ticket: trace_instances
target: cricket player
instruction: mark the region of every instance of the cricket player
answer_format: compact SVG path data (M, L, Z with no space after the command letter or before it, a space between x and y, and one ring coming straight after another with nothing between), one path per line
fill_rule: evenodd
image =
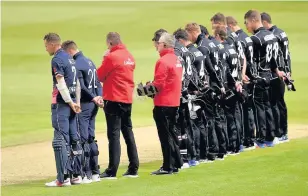
M204 88L205 85L209 86L208 74L207 74L205 69L204 68L204 56L193 44L189 39L188 37L188 33L183 29L179 29L174 32L174 34L175 38L183 45L189 50L191 58L192 69L192 73L196 79L193 80L196 82L194 82L197 87ZM207 148L208 144L208 131L205 126L205 123L203 118L204 114L202 109L198 109L196 112L195 117L194 116L192 120L190 116L190 119L192 122L193 133L194 141L196 152L196 157L193 157L189 163L190 166L194 166L199 164L200 158L200 141L201 139ZM201 92L195 91L191 91L192 94L198 95Z
M255 85L253 91L254 113L256 122L257 134L257 144L260 148L264 148L266 146L270 147L274 146L273 142L274 138L274 123L269 94L270 81L272 77L271 70L275 71L279 77L283 77L284 73L279 71L277 64L276 59L278 55L279 46L276 37L269 31L264 28L262 24L261 17L260 13L255 10L249 10L244 17L247 30L252 34L251 39L253 43L253 58L257 66L257 76L255 79Z
M61 40L59 35L55 33L49 33L44 36L44 42L46 50L52 58L51 63L51 67L53 82L52 103L51 107L52 117L52 125L54 129L54 136L52 144L54 150L57 173L57 180L44 184L49 187L55 187L70 186L72 184L81 184L81 161L82 149L79 141L80 139L77 132L76 113L80 113L80 85L77 76L77 71L74 59L61 49ZM72 180L69 177L73 173Z
M185 29L189 35L189 39L192 43L196 43L198 47L199 52L200 50L205 57L204 60L205 71L206 70L209 76L211 86L218 86L222 94L225 90L222 83L217 76L215 69L218 69L218 64L219 58L218 53L218 49L215 44L204 36L201 32L200 26L196 23L190 23L185 26ZM215 113L214 108L210 111L208 110L204 111L206 112L208 132L209 148L209 153L204 152L205 147L203 145L201 140L200 158L200 162L211 161L215 160L215 158L219 150L217 137L215 130Z
M175 130L176 115L180 104L180 100L182 84L182 76L183 70L182 65L178 57L174 54L175 40L173 36L167 33L163 33L155 46L160 55L160 59L156 62L154 79L152 83L147 85L153 85L158 91L154 98L154 105L153 115L157 128L162 150L163 158L163 164L161 168L156 171L152 172L152 175L163 175L177 173L179 168L181 168L183 164L180 153L178 136Z
M286 33L282 30L272 23L271 17L268 13L262 12L261 17L263 26L270 31L275 35L278 41L279 46L278 59L278 69L285 72L287 76L291 76L291 64L289 48L289 41ZM282 79L277 78L274 83L272 90L273 102L277 104L279 112L279 117L281 117L275 121L280 123L278 124L280 131L277 133L281 135L276 135L279 139L280 142L289 142L288 135L288 126L287 111L287 107L284 98L285 88L285 84Z
M96 117L98 110L98 106L102 106L102 87L98 79L95 64L80 51L79 50L76 43L71 40L69 40L62 43L62 49L72 56L75 61L78 72L78 78L80 83L81 89L81 108L82 112L78 116L78 125L81 139L81 143L83 148L84 153L83 166L84 175L82 183L87 184L93 182L97 182L101 180L99 176L100 172L98 162L98 158L99 152L97 142L95 139L95 123Z
M245 55L244 55L242 43L240 42L236 33L231 31L231 29L227 26L226 21L224 14L220 13L216 13L211 19L212 27L215 32L215 28L220 27L222 27L226 29L227 35L228 36L226 40L228 44L232 47L234 47L238 55L239 59L238 64L240 65L238 69L239 69L240 73L238 76L240 80L245 79L246 68L247 66ZM241 146L241 150L243 150L244 134L243 112L242 103L240 103L239 108L236 108L240 111L236 112L240 114L240 116L237 116L239 122L241 122L241 127L239 127L240 138Z
M241 115L238 114L239 102L235 95L242 92L242 84L238 76L238 59L239 61L238 55L234 47L230 46L228 42L226 41L227 37L227 33L225 27L216 27L214 33L215 39L222 43L217 47L220 49L221 63L223 67L226 71L223 75L227 91L230 92L230 96L227 92L224 105L227 121L228 132L229 140L229 148L228 150L232 153L229 155L237 155L240 150L240 142L239 133L241 125L240 119L237 117Z
M253 78L253 75L256 75L256 67L255 63L253 59L253 43L250 37L242 30L238 24L237 20L233 17L232 16L228 16L227 18L226 16L226 21L227 25L231 31L236 33L241 44L244 52L244 54L247 60L247 66L245 74L243 76L243 87L246 91L248 93L248 97L247 98L243 104L243 109L244 131L244 142L243 144L246 149L249 150L255 149L254 143L255 137L254 131L255 129L255 123L253 111L253 102L252 98L253 84L250 80L249 78Z
M108 179L116 179L116 175L119 167L121 153L120 140L120 132L122 132L127 148L127 152L129 160L128 170L122 175L125 177L130 177L134 178L138 177L139 161L132 125L131 117L134 85L134 79L133 74L136 66L134 58L122 42L119 34L115 32L109 32L106 37L106 43L109 50L105 55L101 66L98 68L97 73L99 81L103 83L103 90L104 108L107 125L107 133L109 144L109 163L108 167L100 176L101 178Z

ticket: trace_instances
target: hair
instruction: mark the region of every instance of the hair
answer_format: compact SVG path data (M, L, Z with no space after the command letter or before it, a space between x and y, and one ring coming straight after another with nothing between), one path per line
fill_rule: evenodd
M227 16L226 19L227 26L228 25L236 26L238 23L236 19L232 16Z
M193 22L194 23L189 23L185 26L185 30L188 32L194 32L201 33L201 31L200 27L197 23Z
M218 27L214 30L214 34L215 36L218 35L222 40L226 40L227 36L227 31L225 27Z
M260 13L256 10L250 10L245 14L244 19L259 21L261 22L261 17Z
M200 26L201 33L205 35L209 35L209 33L206 27L202 25L198 25Z
M53 43L57 43L61 44L61 39L59 35L55 33L49 33L45 35L43 39L44 40L49 43L51 42Z
M264 12L262 13L261 14L261 20L264 21L268 22L270 25L272 22L271 17L268 13Z
M76 43L75 42L71 40L66 40L68 41L64 41L62 44L62 48L65 50L69 49L73 49L76 50L78 48Z
M158 42L160 38L163 33L167 33L168 32L164 29L161 29L157 30L154 34L154 38L153 36L152 41L154 41Z
M215 23L215 24L220 23L221 25L225 25L226 24L226 20L225 16L221 13L216 13L211 19L211 21Z
M165 45L165 47L170 48L174 48L175 46L175 40L174 36L168 33L164 32L165 33L162 33L160 38L159 41L160 42L164 43Z
M175 39L179 40L180 39L187 41L190 39L188 39L188 35L187 31L186 31L183 29L180 28L176 30L173 34L175 37Z
M115 32L109 32L106 37L106 41L110 43L110 45L114 46L115 45L121 44L122 43L121 38L119 33Z

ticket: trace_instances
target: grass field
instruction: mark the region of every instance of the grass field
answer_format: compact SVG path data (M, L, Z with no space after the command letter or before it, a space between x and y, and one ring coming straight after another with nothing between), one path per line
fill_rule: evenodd
M151 42L153 32L159 28L165 28L172 32L178 27L182 27L188 22L195 21L210 28L209 18L218 11L235 16L243 25L243 15L249 9L253 8L269 12L272 16L274 22L287 32L290 39L290 49L292 54L293 74L297 87L298 93L287 93L287 101L289 108L289 118L291 122L306 123L308 118L308 107L302 105L308 98L307 92L308 88L305 84L307 78L305 70L308 62L304 43L308 30L308 26L298 24L297 19L307 18L308 3L302 2L246 2L150 2L34 2L2 2L2 134L2 147L47 140L51 137L52 133L50 118L50 105L52 85L50 59L45 50L42 39L45 33L52 31L59 33L63 40L70 39L76 40L80 48L99 66L105 49L105 34L110 31L117 31L121 33L124 42L136 58L137 65L135 75L135 82L146 81L152 79L155 61L159 58ZM152 114L152 100L136 100L133 109L133 126L153 125ZM102 131L105 127L103 113L101 111L97 123L98 131Z
M120 178L114 181L105 181L93 184L61 188L46 188L42 186L45 181L37 181L29 184L2 186L2 196L39 196L44 195L53 196L66 195L82 196L86 195L123 196L134 196L138 195L147 196L154 196L158 195L162 196L179 195L193 196L198 195L216 196L218 195L239 196L256 195L271 196L275 195L286 196L296 195L297 196L304 196L308 195L308 158L307 154L308 148L308 138L293 141L287 144L282 144L277 147L258 150L244 153L239 156L233 157L227 157L225 161L221 162L217 161L211 164L204 164L196 167L181 171L179 174L170 176L150 176L149 173L156 169L161 162L156 162L143 164L139 174L141 178L135 179L130 179ZM124 172L124 167L118 173Z
M51 57L46 53L42 38L47 32L56 32L60 34L63 40L72 39L76 41L82 51L88 56L99 66L105 49L105 35L110 31L116 31L120 33L124 42L135 57L137 64L135 75L135 82L151 80L153 76L154 68L158 55L153 46L151 41L154 31L160 28L165 28L171 32L189 22L194 21L204 25L210 29L210 17L217 12L235 16L242 25L243 16L248 9L256 9L269 12L272 16L273 22L286 31L290 40L290 49L292 57L293 77L296 81L297 92L287 93L286 97L289 111L289 117L290 123L308 124L308 108L305 103L308 98L308 86L304 84L308 79L306 68L308 61L306 53L308 27L305 23L308 16L308 3L304 2L1 2L2 25L2 42L1 67L2 71L1 92L2 107L1 146L3 148L11 146L49 140L53 134L50 119L50 107L52 84L50 61ZM113 182L103 182L95 184L59 189L48 189L42 186L43 181L16 185L2 186L2 195L8 196L63 195L178 195L206 195L250 195L254 194L269 195L308 195L308 167L307 162L308 138L293 141L275 148L245 153L237 157L231 157L223 162L216 162L211 165L202 165L197 168L184 171L177 176L153 177L147 174L158 167L160 162L142 164L140 172L141 178L137 179L119 179ZM152 114L152 100L136 98L133 108L133 125L137 127L149 125L153 125ZM97 119L97 131L101 132L106 127L102 110ZM40 152L33 148L33 153L46 153ZM18 163L13 163L18 167L23 167ZM31 164L29 160L23 159L29 161L23 165ZM120 172L124 171L123 167Z

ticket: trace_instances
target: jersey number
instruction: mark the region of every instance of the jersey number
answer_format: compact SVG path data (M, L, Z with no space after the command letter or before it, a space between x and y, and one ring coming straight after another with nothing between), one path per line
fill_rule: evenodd
M278 56L278 52L279 48L278 42L274 42L274 44L268 44L266 48L266 62L270 62L273 56L273 52L274 54L274 59L276 60Z
M93 88L91 87L97 88L96 83L96 77L95 79L96 75L96 69L94 69L94 71L90 69L88 71L88 75L91 77L88 88L89 89ZM92 83L93 81L93 85L92 87Z
M235 77L234 78L238 76L238 65L237 67L238 59L237 58L233 58L231 64L232 62L232 64L235 68L233 70L231 75L233 76L231 77Z
M76 74L77 72L75 66L72 66L72 71L74 75L73 81L73 85L76 85Z

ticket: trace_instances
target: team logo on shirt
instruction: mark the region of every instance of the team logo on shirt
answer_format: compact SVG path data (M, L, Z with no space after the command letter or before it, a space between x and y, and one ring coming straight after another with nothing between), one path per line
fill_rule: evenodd
M135 65L135 62L133 61L129 58L125 61L124 60L124 65Z
M75 61L72 59L68 59L69 63L71 64L75 64Z

